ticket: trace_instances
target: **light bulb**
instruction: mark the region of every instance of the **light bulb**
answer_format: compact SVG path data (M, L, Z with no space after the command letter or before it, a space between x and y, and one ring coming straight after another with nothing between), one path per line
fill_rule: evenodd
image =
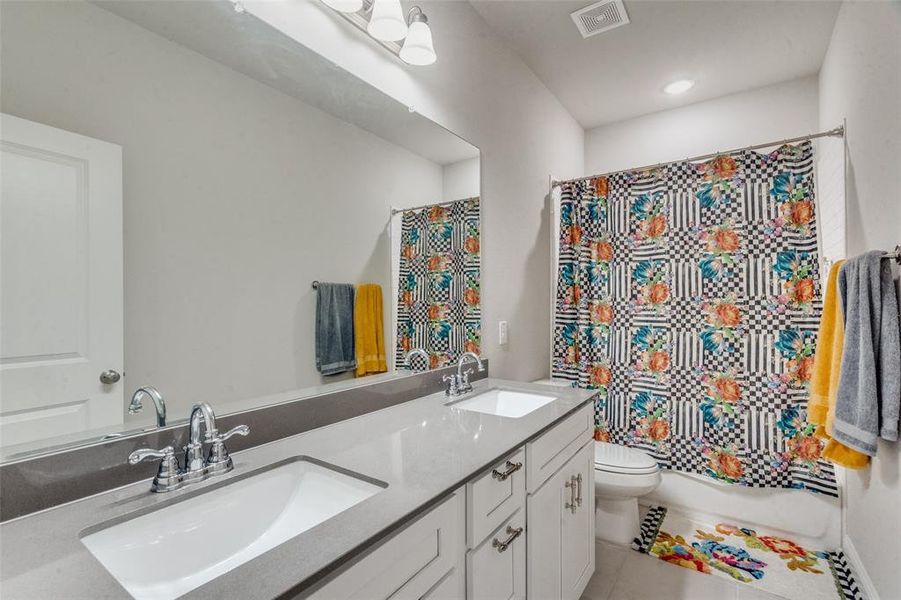
M672 82L664 87L664 92L671 95L677 95L686 92L694 86L694 81L685 79L683 80L679 80Z
M402 60L410 65L421 66L433 64L437 57L433 45L432 34L425 15L420 12L411 16L412 22L410 23L407 35L399 55Z
M382 41L399 41L407 35L407 25L404 19L401 5L399 0L374 0L371 17L367 26L367 30L372 37Z
M324 4L337 11L345 13L355 13L361 10L363 6L363 0L322 0Z

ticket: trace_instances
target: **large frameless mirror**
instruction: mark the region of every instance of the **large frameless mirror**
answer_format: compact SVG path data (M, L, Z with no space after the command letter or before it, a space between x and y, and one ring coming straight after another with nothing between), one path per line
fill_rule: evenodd
M194 402L207 401L224 414L408 374L405 357L414 369L435 368L479 347L480 208L478 149L341 69L229 1L130 0L12 1L2 2L2 269L0 455L5 460L183 422Z

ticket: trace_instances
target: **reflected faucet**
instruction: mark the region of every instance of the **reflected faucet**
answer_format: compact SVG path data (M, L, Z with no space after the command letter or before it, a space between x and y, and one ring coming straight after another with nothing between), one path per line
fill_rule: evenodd
M135 391L132 397L128 410L129 414L135 414L140 413L143 409L142 399L145 394L153 400L156 412L157 423L157 427L164 427L166 424L166 407L164 399L158 390L152 386L142 386Z
M424 359L426 366L425 370L429 370L430 360L428 353L424 349L420 348L416 348L406 353L404 360L404 367L410 370L415 372L412 366L412 358L415 356L420 356Z

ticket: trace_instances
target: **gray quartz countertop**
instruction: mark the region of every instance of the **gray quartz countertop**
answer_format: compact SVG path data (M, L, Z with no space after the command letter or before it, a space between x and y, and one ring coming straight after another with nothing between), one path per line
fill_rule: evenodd
M293 456L308 456L388 483L388 487L364 501L183 596L187 599L236 597L271 598L298 591L422 509L452 491L514 449L560 420L593 397L593 391L487 379L475 382L473 394L495 387L552 394L558 399L522 417L513 419L454 408L441 392L234 454L235 470L227 475L166 494L150 494L148 480L0 524L0 589L5 600L131 598L128 593L79 540L82 532L148 509L177 510L169 505L209 487Z

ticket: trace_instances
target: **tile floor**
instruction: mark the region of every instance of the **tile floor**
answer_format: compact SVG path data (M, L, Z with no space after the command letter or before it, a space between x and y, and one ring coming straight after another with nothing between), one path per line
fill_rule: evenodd
M656 558L641 554L629 548L596 541L596 570L583 595L582 600L779 600L782 598L737 582L731 582L720 577L694 572L684 568L668 564Z

